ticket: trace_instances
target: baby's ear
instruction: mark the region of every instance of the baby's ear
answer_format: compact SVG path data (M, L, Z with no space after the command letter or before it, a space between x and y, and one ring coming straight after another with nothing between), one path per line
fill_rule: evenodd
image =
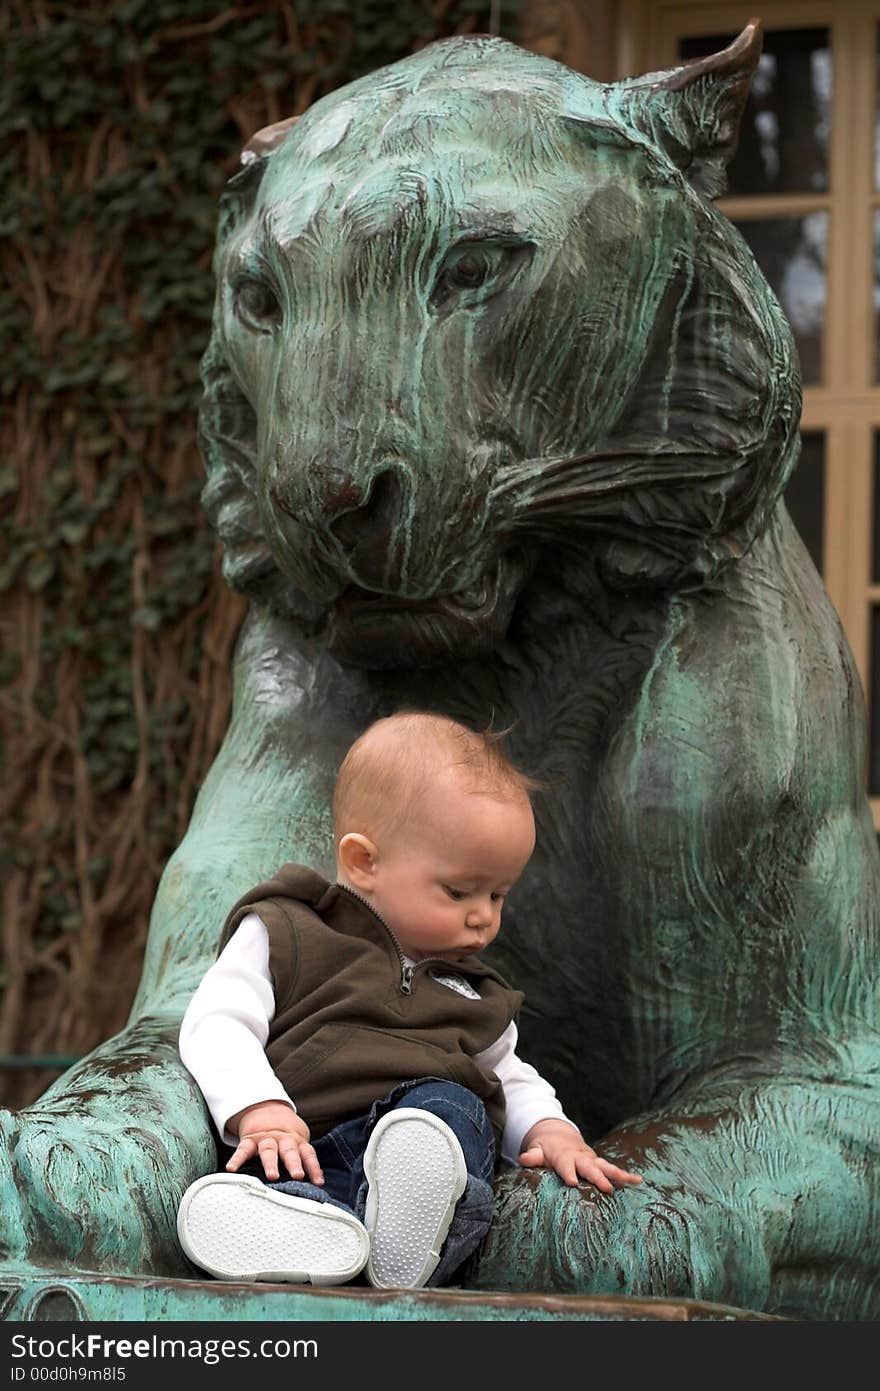
M375 872L378 858L376 845L367 837L359 833L348 833L340 839L337 855L340 867L346 877L357 888L370 889Z

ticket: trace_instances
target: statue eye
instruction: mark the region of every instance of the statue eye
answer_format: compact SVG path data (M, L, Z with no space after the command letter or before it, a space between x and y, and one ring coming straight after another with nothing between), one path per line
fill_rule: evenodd
M463 306L483 301L504 287L518 268L530 258L533 249L530 243L513 242L505 243L500 240L476 245L466 243L451 250L441 268L430 298L431 307L437 310L453 309L459 303Z
M452 253L447 259L439 275L431 300L434 307L442 307L458 293L469 290L479 289L489 280L500 258L497 249L492 253L487 250L474 248Z
M234 298L235 312L245 325L258 331L270 332L281 322L281 306L275 293L267 283L252 277L239 280L234 289Z
M491 268L486 257L473 254L468 254L461 257L447 272L448 283L470 288L480 285L487 279Z

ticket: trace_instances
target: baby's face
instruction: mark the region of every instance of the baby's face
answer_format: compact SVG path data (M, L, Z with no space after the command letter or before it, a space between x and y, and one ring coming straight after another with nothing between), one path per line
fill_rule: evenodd
M459 774L444 774L433 784L429 798L410 819L379 846L369 899L395 934L404 952L415 960L433 957L449 960L485 949L498 933L504 898L522 873L534 849L535 831L532 810L525 795L509 801L463 790Z

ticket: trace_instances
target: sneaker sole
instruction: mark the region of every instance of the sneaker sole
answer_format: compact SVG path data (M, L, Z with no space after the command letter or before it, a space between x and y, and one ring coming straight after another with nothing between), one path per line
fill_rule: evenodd
M466 1186L467 1172L462 1149L453 1131L445 1122L427 1112L413 1108L399 1108L383 1117L373 1129L364 1157L364 1171L369 1184L364 1222L370 1239L370 1253L365 1274L370 1284L379 1288L419 1288L425 1285L438 1263L456 1205Z
M350 1281L361 1271L369 1256L369 1240L364 1226L353 1216L327 1203L278 1193L251 1176L216 1174L197 1180L185 1193L178 1212L177 1227L182 1248L196 1265L220 1279L334 1285Z

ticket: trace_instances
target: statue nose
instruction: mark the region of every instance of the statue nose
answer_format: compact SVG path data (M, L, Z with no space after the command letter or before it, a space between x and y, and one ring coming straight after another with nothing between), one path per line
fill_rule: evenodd
M381 549L383 554L402 513L403 493L398 467L386 466L376 471L364 485L345 474L336 474L331 488L325 494L327 524L332 534L350 555L355 556Z
M402 503L402 491L396 476L396 465L381 467L364 479L359 479L335 464L312 460L309 470L308 494L315 522L327 526L346 548L357 544L364 531L372 531L378 523L393 523ZM280 510L295 521L304 522L305 516L301 500L292 498L283 484L276 482L270 489L271 497Z
M278 483L270 487L271 501L295 524L291 532L300 542L312 530L329 533L344 553L350 570L364 587L382 589L399 582L402 558L407 549L407 538L400 535L401 522L411 511L407 504L407 479L403 460L382 460L372 473L356 476L325 457L311 460L308 472L307 493L294 501Z
M325 518L332 522L345 513L359 508L363 502L368 490L350 474L343 470L330 465L323 468L318 467L315 471L319 480L319 493Z

